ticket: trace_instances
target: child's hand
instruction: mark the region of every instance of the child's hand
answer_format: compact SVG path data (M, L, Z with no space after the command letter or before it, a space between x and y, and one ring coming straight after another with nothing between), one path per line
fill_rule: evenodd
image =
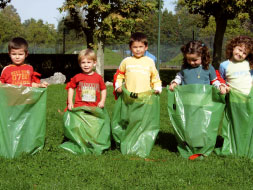
M34 83L32 83L32 87L42 88L46 88L49 84L48 83L44 81L45 82L39 83L32 82Z
M104 108L104 102L102 101L101 100L98 104L99 109L100 108Z
M219 89L220 87L220 93L222 94L226 94L227 93L226 88L225 86L221 85L220 85Z
M219 87L220 89L221 94L224 94L229 93L230 89L229 86L226 85L222 83Z
M159 90L155 90L154 93L156 94L160 94L160 91Z
M122 87L118 87L120 88L116 88L118 89L116 90L118 93L122 93Z
M72 110L73 108L73 103L68 103L68 107L67 105L68 109L68 110Z
M229 93L230 89L230 87L228 86L226 86L226 93Z
M174 91L174 89L178 84L175 82L173 82L169 87L170 92L171 91Z
M40 84L39 85L40 88L47 88L49 84L50 83L48 83L45 81Z

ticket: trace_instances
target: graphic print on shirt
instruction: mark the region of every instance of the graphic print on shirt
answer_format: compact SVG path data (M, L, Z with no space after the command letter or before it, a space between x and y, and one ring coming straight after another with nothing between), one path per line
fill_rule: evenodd
M94 83L90 83L80 82L79 84L79 88L81 92L81 97L82 101L89 102L96 102L96 91L100 90L99 89L99 84Z
M30 71L28 70L15 70L17 71L13 71L11 72L12 82L13 85L23 85L30 84L29 75L30 77Z

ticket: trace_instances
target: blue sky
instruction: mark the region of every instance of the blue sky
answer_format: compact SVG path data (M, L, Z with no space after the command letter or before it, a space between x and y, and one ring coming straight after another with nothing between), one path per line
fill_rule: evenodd
M50 24L54 24L56 28L58 22L64 15L64 13L60 14L59 10L57 8L61 7L63 3L66 0L11 0L11 4L16 8L17 12L21 18L22 23L25 20L32 18L37 19L35 20L41 19L45 22L47 22ZM174 7L173 2L175 1L173 0L164 0L165 4L165 6L169 11L173 11Z

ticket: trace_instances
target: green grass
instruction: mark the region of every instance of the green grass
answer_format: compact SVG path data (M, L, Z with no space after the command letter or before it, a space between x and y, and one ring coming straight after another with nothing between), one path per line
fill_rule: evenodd
M112 66L110 65L116 66L114 65L119 66L121 62L123 59L122 55L119 54L121 53L115 52L114 52L111 50L107 48L105 48L105 52L104 61L105 65L109 65Z
M114 52L111 50L107 48L105 48L104 53L104 64L106 65L113 66L111 65L116 66L114 65L119 66L123 58L123 57L120 53L116 52ZM77 47L71 49L66 52L68 54L72 54L74 51L78 52L82 50L83 49L88 48L85 46L81 46L81 45Z
M147 159L143 159L136 156L124 156L116 149L109 150L100 156L91 155L87 156L80 156L74 155L58 147L63 141L63 131L62 112L66 105L66 97L67 93L64 89L65 85L52 85L48 88L47 125L46 141L44 149L33 156L25 154L15 159L10 159L0 158L0 190L66 190L71 189L75 190L92 189L98 190L111 189L154 189L197 190L244 190L253 189L253 161L245 158L223 157L216 156L214 153L203 160L192 161L182 158L176 150L176 143L168 116L166 107L167 103L167 93L165 89L161 95L161 129L151 154ZM106 107L111 116L114 103L112 92L112 88L109 88Z
M183 57L181 53L179 54L169 61L167 62L162 63L161 67L164 66L181 66L183 62Z

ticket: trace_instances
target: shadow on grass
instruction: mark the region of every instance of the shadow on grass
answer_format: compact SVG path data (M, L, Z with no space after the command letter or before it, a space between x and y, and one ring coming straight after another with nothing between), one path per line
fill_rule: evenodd
M164 149L166 149L170 151L171 152L178 152L177 147L177 141L175 135L171 133L167 133L160 131L158 134L155 144L160 146Z

